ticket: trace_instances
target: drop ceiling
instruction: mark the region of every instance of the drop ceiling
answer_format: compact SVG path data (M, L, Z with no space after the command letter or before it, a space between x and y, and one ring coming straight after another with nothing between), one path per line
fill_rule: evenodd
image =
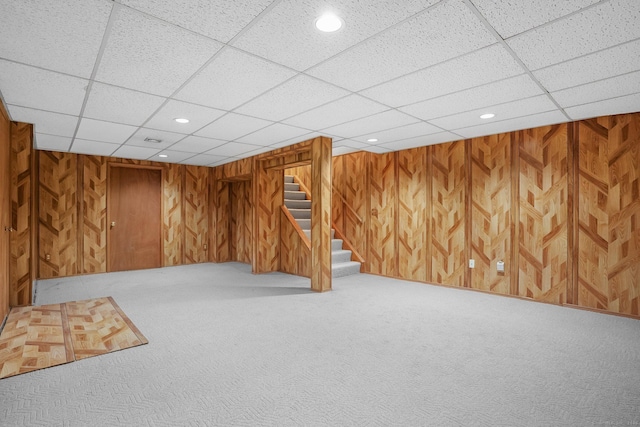
M319 135L332 136L334 155L363 150L379 153L597 116L640 111L640 0L376 0L197 0L13 0L0 2L0 94L12 120L34 124L36 149L214 166L282 147ZM321 33L314 26L315 19L328 10L341 17L345 26L335 33ZM481 120L481 113L495 113L494 119ZM188 124L175 123L175 118L189 118Z

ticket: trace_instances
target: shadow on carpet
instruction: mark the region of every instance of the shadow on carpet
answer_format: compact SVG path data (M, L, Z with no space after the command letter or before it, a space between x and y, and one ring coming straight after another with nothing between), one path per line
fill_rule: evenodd
M11 309L5 326L0 335L0 379L108 353L149 343L148 341L124 313L110 296L101 298L40 306L18 307Z

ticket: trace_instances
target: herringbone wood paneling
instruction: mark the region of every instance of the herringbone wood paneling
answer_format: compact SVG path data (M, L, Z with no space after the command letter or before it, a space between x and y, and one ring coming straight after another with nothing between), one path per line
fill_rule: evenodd
M608 138L609 131L608 127L609 117L579 122L579 184L578 225L579 229L578 240L579 261L578 282L578 304L587 307L607 309L609 304L609 294L607 273L608 261L609 229L608 202L609 189Z
M338 156L332 158L332 220L342 231L345 227L345 215L346 217L345 207L343 201L345 190L345 161L344 156Z
M396 216L395 207L396 203L395 166L395 153L371 155L370 176L370 204L371 214L369 234L369 249L367 257L369 261L369 272L384 275L393 276L397 275L395 236L396 230L395 226Z
M465 269L467 264L465 254L465 199L466 195L465 180L465 149L463 141L449 143L432 146L432 199L433 216L431 220L433 229L432 282L460 286L464 286Z
M32 270L31 248L32 228L32 204L33 204L31 188L33 176L32 161L34 154L33 146L32 125L13 122L10 127L11 173L11 224L4 224L4 226L11 226L15 231L11 233L10 238L11 266L10 270L9 302L11 306L27 305L31 303L31 284L36 275ZM10 170L5 170L7 176Z
M312 180L311 193L312 197L311 210L311 290L318 292L331 291L332 285L331 232L332 226L331 210L332 182L332 139L324 137L319 137L313 140L311 147L311 155L312 161L311 166Z
M470 190L472 199L471 214L471 256L475 261L475 267L471 272L471 287L503 294L510 294L510 268L512 263L510 258L511 242L511 157L510 148L511 138L510 134L499 134L471 140L471 186ZM497 273L497 261L505 261L505 273Z
M13 263L13 254L10 247L10 242L12 237L5 227L13 227L12 216L12 204L13 206L12 189L17 187L13 182L12 161L11 126L9 118L2 102L0 102L0 319L4 320L9 311L10 290L12 281L10 274L10 270Z
M427 244L427 204L425 188L427 183L427 177L428 169L426 163L426 147L407 150L397 152L398 170L398 236L397 240L398 264L398 276L406 279L427 281L426 263L428 251Z
M566 303L567 281L567 224L568 216L567 193L567 124L524 130L520 150L520 199L519 294L533 299L560 304Z
M230 261L231 257L230 248L230 208L230 183L217 180L215 183L215 245L213 249L215 251L214 262L225 262Z
M303 242L301 237L294 226L295 220L291 221L284 212L281 212L281 271L287 273L307 277L311 277L311 249Z
M182 234L184 230L182 214L182 176L184 165L169 164L164 166L163 201L163 230L164 252L164 266L171 266L183 264L183 255Z
M39 278L47 278L77 274L77 235L78 231L77 210L77 154L41 151L39 157ZM51 260L46 260L48 254Z
M107 183L107 159L100 156L83 156L83 217L82 230L84 242L83 248L84 256L84 273L95 273L106 272L106 223Z
M254 198L255 221L254 236L257 254L252 260L254 273L260 273L278 271L280 267L279 239L280 233L280 207L283 203L284 187L283 171L279 171L271 169L266 170L261 167L257 167L253 174Z
M364 271L369 271L369 258L367 254L367 220L369 216L368 211L369 195L367 189L367 166L369 153L363 152L358 152L343 156L345 164L345 178L344 195L347 202L357 214L359 218L354 215L347 209L344 218L344 229L342 230L353 246L361 255L365 257Z
M230 245L231 259L238 262L251 263L251 217L251 181L238 181L230 183L230 228Z
M207 254L204 248L208 241L208 204L207 197L208 175L208 168L188 165L185 168L185 184L184 211L185 215L184 222L185 244L185 264L206 262L207 258Z

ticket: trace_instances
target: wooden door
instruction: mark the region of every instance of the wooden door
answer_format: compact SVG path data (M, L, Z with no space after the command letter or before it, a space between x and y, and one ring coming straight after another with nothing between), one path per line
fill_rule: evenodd
M0 326L9 310L9 299L10 277L9 269L10 265L10 232L12 224L11 219L10 185L11 179L10 170L10 122L0 100Z
M108 256L107 261L108 271L121 271L162 267L162 261L162 173L160 169L126 167L119 165L110 165L109 174L108 203L108 221L107 225L108 235Z

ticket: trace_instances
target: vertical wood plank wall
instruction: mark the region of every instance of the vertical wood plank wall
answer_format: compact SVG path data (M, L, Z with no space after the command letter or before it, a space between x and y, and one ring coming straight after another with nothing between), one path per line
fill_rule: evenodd
M38 151L37 169L39 173L38 188L38 222L37 235L39 243L36 278L47 278L80 274L106 272L106 233L107 167L109 162L160 166L164 168L163 197L164 222L163 227L164 253L164 266L198 262L205 262L207 258L204 246L208 238L208 207L206 190L208 186L208 168L76 154Z
M13 122L11 126L11 210L12 217L11 226L15 231L11 233L10 243L11 253L10 279L11 283L10 296L10 302L11 306L28 305L31 300L32 282L35 276L32 271L33 262L32 255L32 235L34 203L32 190L34 178L32 172L34 151L32 147L32 125Z
M365 246L361 251L366 260L364 271L413 280L468 287L558 304L570 304L624 314L640 316L640 112L544 127L384 154L354 153L333 158L343 171L341 190L350 205L361 213L366 225L357 227L344 212L345 232L350 241ZM497 273L496 261L505 261L505 273ZM475 269L468 270L468 257L475 259ZM573 283L571 267L576 269L577 283ZM578 178L572 186L574 172Z
M10 285L11 287L10 267L12 263L12 256L10 244L11 234L7 228L12 227L12 182L11 159L12 150L11 137L11 124L7 113L1 100L0 101L0 324L3 322L9 311Z

